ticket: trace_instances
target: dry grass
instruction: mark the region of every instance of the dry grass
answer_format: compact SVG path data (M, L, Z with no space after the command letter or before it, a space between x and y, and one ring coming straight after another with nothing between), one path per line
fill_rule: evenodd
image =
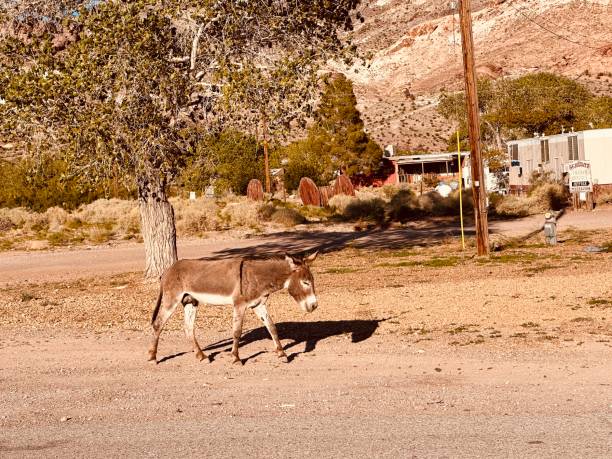
M599 205L612 204L612 192L606 192L604 193L599 193L596 199L596 204Z
M536 187L526 196L521 196L509 195L492 202L493 209L496 214L503 217L522 217L530 215L537 214L550 210L559 210L565 206L567 202L567 193L563 185L556 183L545 183Z
M44 213L33 212L22 208L0 209L0 250L19 249L45 249L49 247L85 244L99 244L123 240L141 240L140 227L140 215L137 201L113 199L100 199L70 212L57 207L50 208ZM206 232L236 229L259 232L266 223L291 227L308 221L298 209L288 208L286 203L268 203L264 204L251 201L244 197L229 195L220 200L202 198L194 200L171 198L170 201L174 209L177 233L179 237L203 236ZM308 215L325 215L307 208L303 208Z

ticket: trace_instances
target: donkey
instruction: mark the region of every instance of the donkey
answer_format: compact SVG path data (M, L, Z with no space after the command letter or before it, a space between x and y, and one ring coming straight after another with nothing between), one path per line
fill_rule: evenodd
M159 338L164 325L180 303L184 305L184 330L187 338L192 344L197 360L209 359L201 349L196 339L194 327L196 319L197 307L200 303L212 305L233 305L233 344L232 349L233 363L241 363L238 350L242 329L244 315L247 309L252 309L262 321L273 339L276 354L284 363L289 361L283 349L275 325L267 312L266 303L270 294L285 288L305 312L311 312L317 308L317 301L313 277L309 267L317 256L318 251L309 256L301 258L289 256L260 259L239 258L224 260L185 259L176 261L161 277L159 296L152 317L153 336L149 350L149 361L156 361Z

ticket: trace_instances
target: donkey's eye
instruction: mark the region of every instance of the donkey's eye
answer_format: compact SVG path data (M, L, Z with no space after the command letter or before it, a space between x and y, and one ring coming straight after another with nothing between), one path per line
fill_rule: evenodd
M310 281L302 280L301 283L303 286L307 287L311 285Z

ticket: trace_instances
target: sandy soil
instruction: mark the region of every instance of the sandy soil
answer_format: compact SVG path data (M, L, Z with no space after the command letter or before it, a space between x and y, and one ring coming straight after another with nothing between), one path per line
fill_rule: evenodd
M158 365L147 363L148 322L158 286L141 282L140 274L106 272L94 277L81 273L81 250L60 253L75 265L54 279L55 266L29 281L6 281L0 291L0 457L202 456L207 457L610 457L612 436L612 253L586 253L583 248L612 241L612 228L593 231L563 231L563 243L553 249L542 246L537 238L494 255L490 260L474 258L472 251L462 252L452 231L400 233L371 233L367 238L339 240L322 235L312 243L328 245L314 267L320 306L314 313L305 316L285 293L274 294L270 308L291 361L282 365L273 355L269 338L252 315L247 319L241 350L244 366L230 365L229 348L231 310L221 307L200 307L197 338L213 358L212 363L197 363L181 333L182 314L178 312L161 338ZM287 237L240 249L247 252L279 250L283 244L299 244L299 238ZM235 255L234 246L215 251L217 256Z

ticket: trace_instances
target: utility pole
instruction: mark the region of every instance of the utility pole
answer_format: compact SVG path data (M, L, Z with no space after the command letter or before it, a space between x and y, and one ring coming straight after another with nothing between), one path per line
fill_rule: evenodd
M473 194L475 221L477 245L477 252L479 256L489 255L489 236L486 203L486 186L480 146L480 123L475 69L472 28L471 9L471 0L459 0L459 9L466 93L471 159L472 190Z

